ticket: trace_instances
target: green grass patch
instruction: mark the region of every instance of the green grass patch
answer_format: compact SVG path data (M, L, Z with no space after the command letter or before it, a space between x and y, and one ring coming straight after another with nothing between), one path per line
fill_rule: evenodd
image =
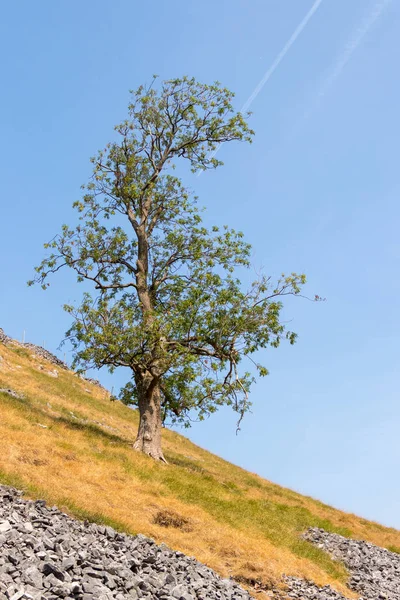
M246 497L235 483L229 482L222 486L210 473L194 472L192 462L186 459L177 461L175 456L175 463L168 467L154 463L150 471L150 481L163 484L171 495L190 505L197 505L217 520L238 530L258 532L275 545L289 549L298 556L311 560L331 576L343 582L347 580L348 574L343 565L332 560L326 553L300 538L301 533L311 527L317 527L349 537L352 532L348 529L334 526L328 519L319 518L306 508L265 500L254 499ZM130 469L133 475L141 477L140 471L133 462ZM226 496L229 491L237 493ZM167 457L171 460L171 454Z
M33 489L36 490L35 486L30 485L18 475L8 473L0 469L0 484L9 486L20 490L26 493L30 494Z
M31 357L31 351L25 348L10 345L6 347L13 352L13 353L18 355L19 356L30 359Z

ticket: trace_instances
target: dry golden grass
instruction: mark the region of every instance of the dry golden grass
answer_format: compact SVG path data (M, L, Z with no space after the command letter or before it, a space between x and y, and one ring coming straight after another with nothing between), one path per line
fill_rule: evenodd
M112 402L105 391L78 378L72 373L57 369L58 377L51 376L54 366L36 357L22 347L0 345L0 388L9 387L23 394L21 401L6 394L0 394L1 411L0 430L2 449L0 456L0 481L23 487L31 497L42 497L76 516L104 522L133 533L140 532L195 557L225 576L232 576L245 583L257 582L264 589L280 580L282 573L309 578L321 585L328 583L351 596L345 585L347 575L344 567L298 537L308 526L317 526L346 535L361 538L386 547L400 547L400 532L337 510L271 483L241 469L198 447L179 434L165 429L163 443L169 465L159 464L131 449L137 426L137 413L118 402Z

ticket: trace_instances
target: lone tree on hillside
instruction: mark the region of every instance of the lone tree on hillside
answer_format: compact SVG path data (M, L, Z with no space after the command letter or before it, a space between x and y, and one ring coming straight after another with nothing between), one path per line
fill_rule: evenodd
M306 277L294 273L274 283L263 275L245 291L234 272L237 267L249 267L250 245L243 241L243 234L227 228L206 230L194 199L173 172L175 165L187 161L193 172L214 168L220 165L214 153L219 144L239 140L250 141L253 134L242 114L233 112L231 92L218 84L204 85L186 77L140 87L133 93L127 119L115 128L117 137L93 158L93 174L80 201L73 205L79 212L79 224L74 228L64 225L61 231L45 248L51 248L51 254L37 267L35 280L46 289L48 276L65 266L75 270L79 282L91 282L96 291L94 297L85 292L80 307L64 306L74 319L67 334L75 349L75 366L114 369L121 366L131 368L132 380L121 392L121 401L139 407L140 423L134 448L162 461L161 430L165 418L187 425L193 412L201 419L224 405L231 406L239 414L239 423L250 405L248 395L253 376L240 368L244 358L267 346L277 347L283 338L295 343L296 334L287 330L280 319L282 296L299 294ZM267 369L257 363L259 375L267 375Z

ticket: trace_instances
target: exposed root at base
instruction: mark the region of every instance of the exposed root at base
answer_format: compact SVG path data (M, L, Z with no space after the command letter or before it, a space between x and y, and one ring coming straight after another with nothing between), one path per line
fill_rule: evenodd
M132 447L135 451L140 452L152 458L157 461L164 462L162 463L168 464L162 452L153 450L152 449L146 450L143 447L143 445L140 440L134 443Z

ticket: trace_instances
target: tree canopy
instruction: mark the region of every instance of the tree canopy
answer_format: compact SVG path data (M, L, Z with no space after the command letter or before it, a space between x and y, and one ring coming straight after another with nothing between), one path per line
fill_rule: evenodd
M244 361L262 348L277 347L284 338L293 344L297 336L281 321L282 299L288 295L300 295L305 275L292 273L275 281L263 274L245 290L237 274L239 269L250 267L250 247L241 233L227 227L206 229L196 199L174 172L175 165L186 162L194 172L215 168L223 163L214 156L219 144L234 141L251 141L253 134L247 123L247 116L233 110L233 94L218 83L209 86L185 77L138 87L128 108L128 118L115 128L116 138L93 158L93 174L80 200L74 204L79 214L79 223L74 228L64 224L60 233L46 246L51 252L36 269L35 281L47 288L49 275L66 266L74 270L79 282L89 282L93 287L93 293L85 292L80 306L64 306L74 319L67 336L75 348L75 365L81 368L128 367L133 376L121 392L121 400L139 407L141 420L136 448L162 459L160 426L166 419L188 425L194 415L202 419L223 405L231 406L238 414L238 424L250 406L249 391L255 376ZM261 377L269 372L264 365L254 363ZM157 421L156 433L152 421Z

